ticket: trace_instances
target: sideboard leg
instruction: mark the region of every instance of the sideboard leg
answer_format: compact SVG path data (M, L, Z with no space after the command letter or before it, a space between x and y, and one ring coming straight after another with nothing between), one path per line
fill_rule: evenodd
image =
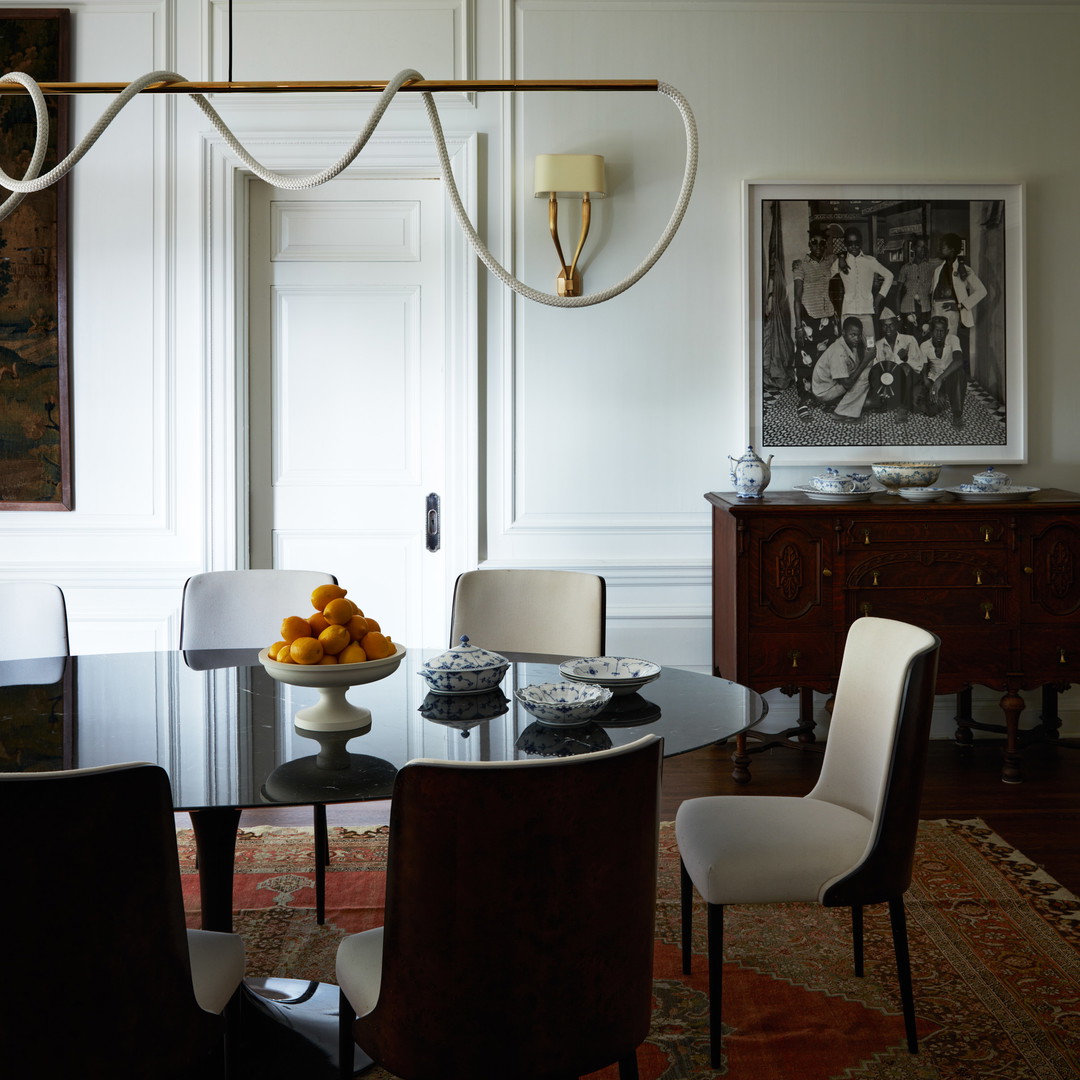
M798 742L811 744L816 742L814 712L813 690L806 687L800 687L799 692L800 697L799 706L799 725Z
M737 734L735 752L730 756L733 764L732 779L736 784L747 784L752 780L749 768L750 758L747 752L747 742L746 731Z
M1042 687L1042 708L1040 716L1041 734L1044 738L1057 741L1062 723L1058 707L1060 686L1053 684L1047 684Z
M972 707L972 690L970 686L957 692L956 697L956 707L957 711L954 719L956 726L954 737L957 744L969 749L973 743L973 737L971 723L973 718Z
M1008 689L1000 700L1000 706L1005 715L1006 727L1006 746L1003 757L1002 780L1007 783L1022 783L1023 777L1020 763L1019 744L1019 720L1025 706L1023 699L1016 690Z

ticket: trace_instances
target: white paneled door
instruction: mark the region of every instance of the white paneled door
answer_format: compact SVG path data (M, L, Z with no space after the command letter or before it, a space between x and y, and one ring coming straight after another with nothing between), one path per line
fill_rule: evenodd
M250 565L318 569L333 572L359 606L403 644L442 645L448 624L445 551L430 551L428 497L445 491L446 355L444 196L439 180L338 178L324 186L295 194L254 182L250 203Z

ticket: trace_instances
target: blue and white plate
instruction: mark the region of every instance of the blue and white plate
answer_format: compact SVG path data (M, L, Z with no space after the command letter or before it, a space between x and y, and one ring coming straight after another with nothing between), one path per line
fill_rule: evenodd
M935 501L949 493L945 488L929 487L923 487L921 488L899 488L896 493L907 500L914 502L928 502Z
M1035 487L1011 485L992 490L988 490L975 484L965 484L945 489L956 496L960 501L969 502L1006 502L1026 500L1041 489Z
M608 688L616 695L624 695L636 692L659 677L662 669L658 664L637 658L614 656L569 659L559 665L560 674L565 678L572 681L591 684Z

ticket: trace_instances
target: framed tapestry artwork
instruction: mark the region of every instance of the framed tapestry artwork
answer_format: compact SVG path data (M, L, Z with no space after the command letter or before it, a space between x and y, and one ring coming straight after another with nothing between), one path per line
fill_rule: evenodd
M67 267L67 182L28 195L0 225L0 510L69 510L73 507L69 386ZM69 12L64 9L0 9L0 51L4 71L23 71L38 81L69 81ZM0 95L0 163L7 175L21 179L33 153L36 129L34 109L29 93ZM44 175L66 154L68 143L68 98L47 97L50 128L49 150L40 172ZM0 198L12 197L4 189Z
M1023 314L1023 187L1009 184L808 184L746 183L746 238L749 255L747 325L750 403L749 441L781 465L855 464L891 460L931 460L943 463L1018 463L1026 460L1025 360Z

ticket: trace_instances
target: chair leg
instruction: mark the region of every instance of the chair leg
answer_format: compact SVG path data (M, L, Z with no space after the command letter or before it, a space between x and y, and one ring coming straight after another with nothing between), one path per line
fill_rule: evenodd
M314 826L314 851L315 873L316 909L317 924L323 925L325 921L325 900L326 868L329 863L329 849L326 808L325 804L315 804L313 808Z
M339 990L339 1020L338 1043L339 1080L351 1080L354 1076L353 1064L355 1056L355 1044L352 1031L353 1022L356 1016L355 1011L344 992Z
M722 1049L721 1045L722 1023L722 979L723 957L723 905L710 903L707 907L708 917L709 1007L709 1023L712 1067L719 1070L722 1066Z
M693 886L685 865L680 858L681 884L681 928L682 970L685 975L691 974L691 962Z
M623 1059L620 1059L618 1063L619 1071L619 1080L638 1080L639 1074L636 1052Z
M864 958L863 909L862 905L853 905L851 911L852 933L854 964L854 973L856 977L864 977Z
M903 896L889 900L890 918L904 1021L908 1048L910 1053L914 1054L918 1053L918 1043L916 1031L914 1002L905 910Z

